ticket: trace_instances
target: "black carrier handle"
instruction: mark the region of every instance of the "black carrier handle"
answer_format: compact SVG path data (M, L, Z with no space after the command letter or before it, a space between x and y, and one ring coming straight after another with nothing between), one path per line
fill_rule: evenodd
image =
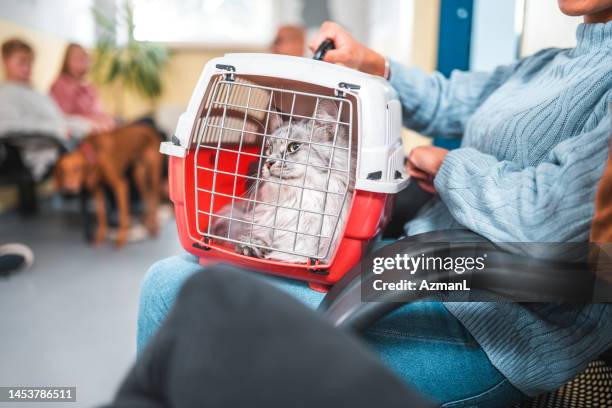
M313 56L313 59L321 61L322 59L323 61L324 56L327 52L328 51L332 49L335 49L335 45L332 39L326 39L319 45L315 52Z

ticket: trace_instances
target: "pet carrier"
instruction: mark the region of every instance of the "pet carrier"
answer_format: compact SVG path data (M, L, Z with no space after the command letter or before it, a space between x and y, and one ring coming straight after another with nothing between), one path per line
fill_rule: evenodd
M186 250L198 256L202 263L225 261L279 275L305 280L315 284L331 285L359 261L367 246L386 223L391 209L391 195L402 190L409 181L403 170L403 152L400 135L401 109L396 94L386 81L351 69L311 59L265 54L228 54L206 64L186 110L180 117L172 141L162 143L161 152L169 155L170 197L174 204L180 240Z

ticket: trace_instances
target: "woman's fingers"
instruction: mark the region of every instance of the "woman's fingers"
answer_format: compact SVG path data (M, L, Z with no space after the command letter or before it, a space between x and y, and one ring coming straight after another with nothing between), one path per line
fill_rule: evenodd
M324 56L323 60L330 63L341 64L354 68L359 66L359 61L356 60L351 52L345 48L343 49L334 49L327 51Z
M413 149L409 155L408 162L417 169L427 174L432 178L436 175L449 150L433 146L420 146Z
M408 158L406 166L409 175L414 178L420 187L425 191L432 194L436 194L436 190L434 184L434 179L442 162L444 159L448 151L446 149L430 146L421 146L413 149Z
M435 193L435 188L433 184L433 179L431 176L417 170L409 170L409 174L419 185L424 190L430 193Z
M408 173L411 177L426 180L430 178L428 174L418 169L412 165L408 164L406 167Z
M320 44L327 39L332 39L336 43L338 31L343 29L335 23L329 21L325 21L321 26L317 33L308 44L309 49L314 53Z
M407 169L408 173L417 183L423 190L434 195L436 192L435 188L433 184L433 178L429 175L415 168L410 165L407 165Z
M413 167L426 174L430 174L430 169L431 165L428 150L429 146L419 146L414 148L411 152L409 156L408 161Z
M432 182L428 182L421 180L417 180L418 185L425 191L431 194L436 194L436 191L434 186Z
M319 31L309 43L310 50L314 53L321 43L330 38L334 43L335 49L328 50L324 56L324 61L331 63L338 63L353 68L359 68L363 60L365 47L357 41L341 26L333 22L324 22Z
M426 180L430 178L428 173L421 168L413 161L414 157L412 154L408 157L408 159L406 163L406 169L409 175L413 177L422 179Z
M329 50L324 56L324 61L331 63L339 64L368 73L373 75L384 76L385 72L385 58L380 54L375 51L370 49L353 38L349 32L339 25L333 22L324 22L319 31L309 43L310 50L314 53L322 42L328 39L334 41L335 49Z

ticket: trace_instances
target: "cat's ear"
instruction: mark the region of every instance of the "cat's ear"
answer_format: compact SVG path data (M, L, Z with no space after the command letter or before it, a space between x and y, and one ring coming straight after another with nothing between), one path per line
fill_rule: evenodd
M332 141L336 132L338 117L338 107L333 101L327 100L321 100L316 108L315 117L318 121L315 121L318 130L317 133L323 140Z
M268 134L272 134L273 133L283 125L283 119L282 115L279 114L278 111L274 111L269 113L268 122Z
M315 117L319 119L324 119L330 121L337 121L338 117L338 109L337 105L333 101L327 100L321 100L316 108Z

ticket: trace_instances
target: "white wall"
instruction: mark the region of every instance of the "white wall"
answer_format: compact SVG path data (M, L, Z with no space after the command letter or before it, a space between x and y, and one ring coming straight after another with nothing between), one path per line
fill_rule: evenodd
M475 0L474 5L471 58L471 70L489 71L498 65L511 62L518 57L529 56L542 49L552 47L575 47L575 34L577 25L583 20L579 17L571 17L563 15L559 9L556 0Z
M482 71L491 71L497 66L513 62L518 56L520 33L522 22L522 14L523 0L475 0L474 4L470 61L471 70Z
M414 12L415 6L413 0L386 0L384 1L371 1L369 17L369 36L367 44L374 49L388 57L404 63L410 63L410 58L412 53L414 21Z
M414 11L414 0L329 0L328 4L332 19L347 28L355 38L381 53L392 58L408 63L411 52Z
M94 23L91 11L93 0L62 0L61 2L44 0L1 0L0 5L0 17L25 27L49 34L64 40L78 42L87 46L94 45Z
M577 25L583 20L579 17L571 17L563 15L559 9L556 1L548 0L527 0L525 11L525 20L521 53L522 56L530 55L544 48L555 47L571 47L575 46L575 34Z
M304 24L302 16L302 12L304 5L302 0L274 0L275 19L277 24L280 25L290 24L293 25L300 25Z

